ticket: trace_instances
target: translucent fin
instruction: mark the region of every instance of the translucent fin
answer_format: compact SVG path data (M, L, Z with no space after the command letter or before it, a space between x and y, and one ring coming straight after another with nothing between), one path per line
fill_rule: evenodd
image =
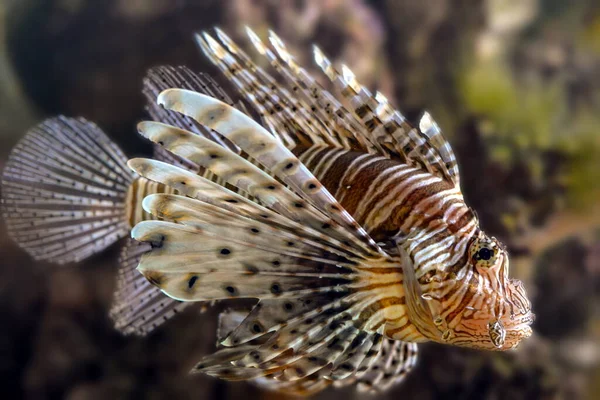
M230 308L219 314L218 322L217 335L217 343L219 343L232 333L244 320L247 316L251 310L240 310Z
M117 288L115 292L110 314L117 329L126 334L146 335L166 321L191 304L174 300L163 293L149 282L136 269L143 254L151 250L151 245L130 239L122 249L119 261L119 268L117 280Z
M2 212L9 233L16 242L34 258L63 264L82 260L106 248L130 231L126 219L126 195L134 176L126 165L126 158L119 148L94 124L82 118L68 118L63 116L46 120L28 132L12 151L2 175Z
M388 390L402 382L414 367L417 361L417 344L385 339L382 347L373 363L363 372L357 376L357 389L361 392L367 392L373 394L380 394Z

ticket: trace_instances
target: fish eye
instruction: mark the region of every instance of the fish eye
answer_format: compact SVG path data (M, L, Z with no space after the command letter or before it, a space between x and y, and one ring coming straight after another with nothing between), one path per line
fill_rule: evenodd
M499 250L498 246L492 241L488 239L484 238L477 238L471 245L469 251L470 258L476 267L481 268L489 268L494 266Z
M479 250L477 254L478 255L478 259L487 261L488 260L493 256L493 251L490 249L486 247L484 247Z

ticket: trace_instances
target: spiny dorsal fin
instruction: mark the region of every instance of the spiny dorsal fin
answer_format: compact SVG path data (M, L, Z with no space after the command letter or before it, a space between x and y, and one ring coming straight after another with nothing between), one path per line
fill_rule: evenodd
M340 142L334 139L325 125L317 123L311 116L310 108L297 96L292 95L289 90L278 83L261 68L254 64L248 56L221 30L217 29L217 34L229 51L224 48L208 34L197 35L196 39L202 50L207 56L239 90L258 111L265 124L275 136L279 136L288 148L292 148L299 142L305 145L316 144L328 144L340 147Z
M323 121L334 121L335 132L345 137L352 137L354 143L360 143L363 149L370 153L381 153L385 151L378 144L370 139L368 133L346 109L338 99L320 85L306 70L296 63L294 58L288 50L283 42L273 31L269 31L269 40L279 58L271 55L273 53L266 53L272 65L281 72L288 82L298 89L299 94L305 96L309 101L312 109L319 112L319 119ZM260 41L256 35L251 30L246 29L254 45L258 48Z
M366 128L372 140L388 147L392 155L400 156L407 161L419 163L422 167L430 172L435 173L451 181L458 187L458 170L455 157L449 144L443 137L439 128L428 113L424 114L419 123L419 128L413 128L399 111L393 109L386 98L379 92L375 95L359 83L350 69L342 64L342 73L338 72L319 48L315 46L314 51L315 61L334 84L340 93L350 102L355 116Z
M390 157L397 157L411 164L415 164L454 183L458 188L459 182L458 168L452 149L429 114L425 113L417 128L412 127L400 113L392 108L386 98L378 92L374 95L360 84L348 67L343 66L340 74L317 47L314 48L315 60L345 99L349 101L353 112L348 111L338 99L320 86L312 76L296 62L281 39L273 32L269 33L270 42L275 51L264 44L254 32L246 28L249 38L259 53L267 57L272 67L284 77L284 83L279 83L265 71L252 62L251 58L224 33L217 28L216 32L224 47L206 33L196 36L200 47L210 60L215 63L257 110L273 134L280 139L290 149L300 144L308 148L307 139L314 145L326 144L338 147L357 149Z
M298 145L305 147L315 144L368 151L374 146L361 136L356 135L346 119L333 112L338 109L336 100L330 95L317 87L308 88L303 81L296 78L290 69L278 59L274 52L262 43L258 37L247 27L248 35L259 53L267 57L273 67L286 79L280 83L263 69L252 62L251 58L224 33L216 28L217 35L227 49L223 47L207 33L196 37L200 47L210 60L215 63L249 100L261 115L267 127L291 149Z
M94 124L82 118L69 118L61 116L46 120L28 132L12 151L2 175L2 211L9 233L17 243L35 258L63 264L82 260L104 249L128 233L129 229L126 219L126 194L134 176L126 167L126 157L101 129Z

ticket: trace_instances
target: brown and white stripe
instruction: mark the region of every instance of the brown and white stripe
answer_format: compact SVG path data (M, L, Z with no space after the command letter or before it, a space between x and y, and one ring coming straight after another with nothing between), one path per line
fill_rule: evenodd
M172 194L176 192L174 189L161 183L152 181L143 177L137 177L132 183L128 191L125 204L126 210L126 216L129 226L132 227L138 223L145 220L156 220L158 218L144 210L142 204L145 197L149 195L161 193Z
M442 178L426 172L416 166L411 166L399 161L380 156L343 149L319 146L307 148L297 147L294 152L299 158L355 219L376 240L384 241L396 236L405 236L416 229L427 229L427 225L433 221L442 222L449 227L448 234L462 231L464 227L474 225L475 217L466 205L459 189ZM440 241L444 238L437 236L435 241Z

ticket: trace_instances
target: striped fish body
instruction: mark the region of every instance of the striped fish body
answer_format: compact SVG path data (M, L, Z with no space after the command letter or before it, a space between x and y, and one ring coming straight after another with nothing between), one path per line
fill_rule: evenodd
M149 195L156 194L173 194L178 192L171 187L158 182L152 181L142 177L136 177L128 188L125 203L126 217L127 223L130 228L134 227L138 223L147 220L155 220L158 218L144 210L142 203L144 198Z
M251 31L247 32L256 49L283 78L281 84L261 68L222 31L216 30L221 44L208 34L196 37L202 51L225 74L261 119L261 125L225 98L221 90L208 90L194 74L173 68L145 84L146 97L158 96L156 105L148 107L153 120L138 124L139 132L157 145L157 160L133 159L127 165L141 177L128 174L126 190L119 191L114 208L119 210L121 229L126 232L136 222L130 235L140 243L129 241L124 251L116 320L146 333L188 302L246 298L259 300L250 310L222 314L218 351L202 359L193 370L225 379L249 380L268 388L296 394L312 394L330 385L343 386L356 382L360 389L380 393L400 382L416 363L416 342L430 341L493 350L511 348L530 334L531 310L521 283L508 278L508 257L502 245L481 232L474 214L463 202L455 156L435 123L426 112L415 129L385 98L362 87L346 66L339 73L317 48L314 59L344 98L340 99L323 88L296 62L278 37L271 32L269 48ZM159 289L148 290L150 283Z
M415 166L412 166L401 161L363 152L322 146L315 146L307 148L298 147L293 150L295 154L366 231L378 242L395 242L417 229L425 229L432 220L452 221L450 229L446 232L449 236L474 222L474 215L465 204L460 190L446 181ZM442 239L439 234L436 239Z

